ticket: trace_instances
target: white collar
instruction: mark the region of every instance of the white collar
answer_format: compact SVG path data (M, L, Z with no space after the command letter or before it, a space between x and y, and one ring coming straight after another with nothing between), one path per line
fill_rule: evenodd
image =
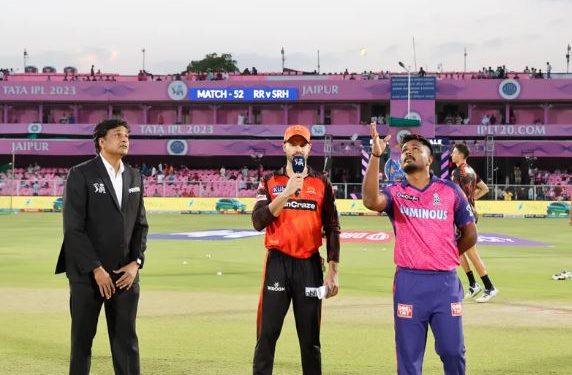
M120 173L116 174L114 167L104 158L102 154L99 154L103 162L106 169L110 175L111 176L113 176L117 178L118 175L121 176L125 169L124 164L121 159L120 161L120 165L119 172Z

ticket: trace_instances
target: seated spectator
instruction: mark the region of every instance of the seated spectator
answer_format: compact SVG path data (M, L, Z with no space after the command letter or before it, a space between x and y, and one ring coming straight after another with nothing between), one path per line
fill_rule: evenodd
M425 77L426 73L424 69L422 68L424 67L420 67L419 74L418 72L419 77Z

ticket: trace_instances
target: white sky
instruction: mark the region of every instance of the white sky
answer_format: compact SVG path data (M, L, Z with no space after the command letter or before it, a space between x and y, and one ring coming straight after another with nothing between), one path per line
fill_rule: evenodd
M146 69L154 74L182 71L191 60L199 59L209 52L229 52L235 57L240 68L256 66L259 71L281 71L281 47L286 48L286 67L311 71L316 69L318 48L322 72L377 70L399 71L399 60L414 66L411 38L415 37L417 66L434 71L441 62L445 70L463 70L463 48L468 48L467 70L477 70L484 66L506 65L508 69L523 70L525 65L544 69L547 61L551 62L554 72L565 72L566 45L572 44L572 0L403 0L399 1L375 0L330 1L304 0L226 0L208 1L186 0L74 0L2 0L0 8L0 67L22 70L24 47L29 53L28 64L40 67L51 65L61 71L64 66L72 65L87 73L92 63L103 71L135 75L142 66L142 48L146 49ZM359 55L362 48L368 49L364 56Z

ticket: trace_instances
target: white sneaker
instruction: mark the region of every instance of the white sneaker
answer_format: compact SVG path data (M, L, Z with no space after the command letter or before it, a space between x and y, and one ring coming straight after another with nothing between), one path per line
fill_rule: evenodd
M552 279L555 280L565 280L571 278L572 278L572 272L568 272L564 270L562 272L552 275Z
M476 283L474 287L469 287L466 293L465 294L464 299L468 299L473 298L479 294L482 290L482 289L478 283Z
M500 291L496 288L492 288L494 289L484 291L483 295L476 299L476 302L481 303L485 303L489 301L496 296L499 292Z

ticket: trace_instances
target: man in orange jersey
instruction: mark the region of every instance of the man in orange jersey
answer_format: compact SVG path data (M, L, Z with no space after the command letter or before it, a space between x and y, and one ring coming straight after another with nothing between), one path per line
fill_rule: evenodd
M292 301L301 352L303 375L321 374L320 331L321 309L321 299L335 296L338 292L339 233L340 229L333 190L330 182L325 176L306 165L311 146L309 130L300 124L286 128L283 147L287 159L286 166L261 180L252 217L254 228L259 231L266 228L265 245L267 252L263 280L258 309L257 326L257 341L254 355L253 374L272 374L276 342L280 334L284 318ZM328 271L324 280L323 273L323 261L318 250L322 243L323 232L326 238Z

